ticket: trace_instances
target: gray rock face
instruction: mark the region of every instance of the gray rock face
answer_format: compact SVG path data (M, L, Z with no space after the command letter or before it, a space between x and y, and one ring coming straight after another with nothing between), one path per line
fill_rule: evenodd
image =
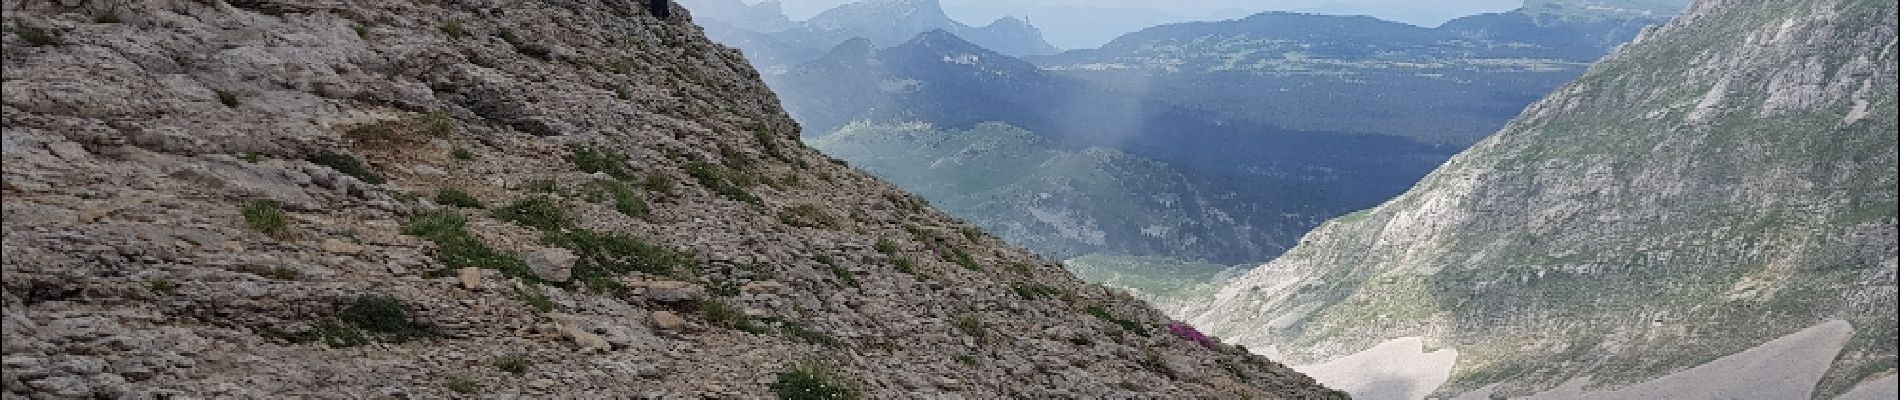
M578 258L573 251L559 248L545 248L530 252L525 256L524 260L532 272L541 279L553 282L567 282L572 276L572 270Z
M1233 281L1187 319L1256 349L1274 345L1288 358L1304 365L1360 351L1392 338L1419 336L1428 349L1455 348L1458 363L1440 394L1467 393L1495 382L1498 395L1517 396L1548 390L1574 378L1588 377L1595 390L1642 382L1736 353L1829 320L1846 320L1855 333L1815 387L1815 398L1831 398L1865 381L1891 375L1895 368L1896 163L1896 6L1889 1L1698 1L1672 23L1649 32L1526 111L1506 129L1453 159L1406 194L1374 209L1340 218L1312 232L1290 253Z
M6 398L445 398L461 396L544 398L761 398L790 365L816 362L867 398L1320 398L1338 395L1279 365L1232 347L1201 348L1160 332L1166 318L1134 300L1080 282L1048 262L987 236L937 235L970 227L916 202L908 194L801 146L795 125L736 50L710 44L683 9L666 22L650 17L641 1L4 1L0 190L3 194L0 384ZM479 200L488 210L435 205L447 188ZM981 343L957 325L958 317L980 321L987 334ZM1173 363L1150 362L1143 354L1179 356Z

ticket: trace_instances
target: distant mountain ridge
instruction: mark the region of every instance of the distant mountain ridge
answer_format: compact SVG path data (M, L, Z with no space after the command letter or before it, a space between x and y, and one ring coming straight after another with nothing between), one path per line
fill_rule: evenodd
M1025 21L1011 17L1000 18L982 26L967 25L948 16L938 0L867 0L845 4L825 11L805 21L790 22L774 2L747 6L737 0L684 0L684 4L691 10L708 10L707 33L716 40L740 48L753 62L761 64L769 71L810 61L836 46L855 38L868 39L873 46L880 48L899 45L924 32L945 31L999 52L1015 56L1053 54L1061 51L1043 39L1039 29Z
M1575 19L1551 12L1560 5L1544 5L1503 13L1482 14L1456 19L1433 29L1367 17L1268 12L1237 20L1164 25L1124 35L1099 49L1081 50L1028 59L1041 67L1074 78L1125 91L1140 92L1158 100L1214 113L1224 118L1302 130L1402 136L1462 147L1497 129L1530 102L1578 75L1616 46L1633 38L1643 27L1664 21L1663 17L1627 14Z

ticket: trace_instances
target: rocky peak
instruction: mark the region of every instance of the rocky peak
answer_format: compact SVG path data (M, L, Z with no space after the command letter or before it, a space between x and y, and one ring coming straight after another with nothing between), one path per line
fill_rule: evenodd
M738 51L709 43L685 12L663 21L645 14L645 1L242 1L8 2L4 39L3 251L4 389L7 397L351 397L755 398L796 394L866 398L1338 397L1305 377L1233 346L1204 344L1170 335L1165 317L1124 294L1079 282L1060 267L980 232L885 183L803 147L794 124Z
M1297 361L1317 363L1407 338L1457 353L1439 395L1482 393L1516 397L1552 390L1600 391L1605 398L1658 398L1616 390L1676 390L1680 397L1723 397L1740 387L1788 391L1742 395L1781 398L1831 398L1884 377L1888 389L1895 366L1896 162L1896 9L1894 3L1852 0L1701 0L1673 21L1609 56L1580 78L1531 106L1501 131L1453 158L1405 194L1372 209L1338 218L1309 233L1298 248L1230 283L1191 319L1244 344L1284 344L1281 355ZM1717 360L1829 326L1848 326L1834 343L1787 350L1817 361L1800 368L1783 366L1708 372Z

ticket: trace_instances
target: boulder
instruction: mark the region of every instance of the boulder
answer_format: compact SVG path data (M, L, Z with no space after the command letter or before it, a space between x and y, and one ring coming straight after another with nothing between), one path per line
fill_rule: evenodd
M654 302L670 304L702 300L705 296L705 291L703 287L689 282L671 281L648 283L645 295L647 299Z
M572 251L558 248L544 248L527 253L525 261L532 272L539 278L554 282L565 282L572 278L572 269L578 258Z

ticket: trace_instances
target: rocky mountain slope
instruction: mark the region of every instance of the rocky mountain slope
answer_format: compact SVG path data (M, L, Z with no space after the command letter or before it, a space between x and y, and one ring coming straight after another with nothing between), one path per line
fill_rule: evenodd
M1250 347L1276 346L1293 363L1314 363L1354 353L1395 338L1422 337L1426 349L1455 349L1456 365L1439 394L1486 392L1519 397L1573 382L1580 393L1625 387L1676 372L1703 377L1690 368L1782 338L1825 337L1795 334L1811 327L1841 334L1836 345L1795 350L1822 359L1812 378L1772 384L1826 399L1895 373L1896 167L1896 6L1883 1L1701 0L1667 25L1650 31L1529 109L1502 131L1449 161L1411 191L1377 208L1339 218L1308 234L1299 247L1227 285L1189 318ZM1688 397L1733 395L1733 387L1688 389ZM1746 364L1771 371L1802 368L1777 362ZM1716 384L1678 379L1674 384Z
M0 389L23 398L295 397L346 398L553 397L608 398L1339 398L1300 374L1232 346L1199 343L1169 334L1166 318L1130 297L1079 282L1060 268L932 209L902 191L800 145L797 127L737 51L708 42L683 8L664 21L645 13L647 3L627 0L461 1L5 1L4 31L3 190L4 273Z

